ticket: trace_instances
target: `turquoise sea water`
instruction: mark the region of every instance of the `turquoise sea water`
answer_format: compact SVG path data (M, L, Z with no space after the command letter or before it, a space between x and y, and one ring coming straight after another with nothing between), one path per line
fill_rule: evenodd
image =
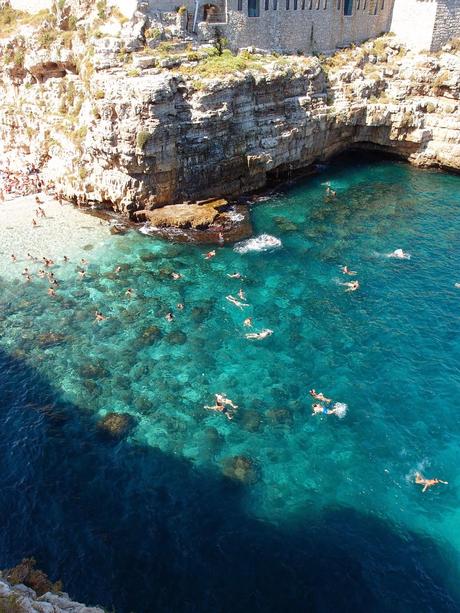
M460 176L417 170L402 163L348 158L252 207L255 235L268 234L282 240L279 249L238 253L232 247L218 248L216 258L205 260L203 246L167 243L133 232L81 253L90 260L88 279L78 280L75 262L52 268L60 283L55 300L48 297L43 279L24 284L20 273L27 262L17 263L17 280L2 278L0 298L1 400L0 567L14 564L24 555L35 555L42 569L63 582L72 596L122 611L460 611L460 512L459 508L460 380L459 290L453 285L460 280ZM109 411L132 414L133 428L121 440L102 437L96 423ZM345 417L311 415L311 386L349 407ZM222 391L240 407L233 421L202 408ZM228 478L233 456L244 456L250 463L246 485ZM449 481L424 493L413 481L415 471ZM261 341L247 341L242 320L252 317L254 331L271 328L274 335ZM347 294L340 268L344 264L357 271L361 289ZM224 298L242 288L250 306L241 311ZM385 257L397 247L411 253L410 261ZM326 181L337 191L336 199L325 200ZM109 318L94 324L96 308ZM241 282L226 276L236 270L245 277ZM163 317L171 310L176 318L170 323ZM135 294L131 300L123 294L129 286ZM173 281L172 270L183 276Z

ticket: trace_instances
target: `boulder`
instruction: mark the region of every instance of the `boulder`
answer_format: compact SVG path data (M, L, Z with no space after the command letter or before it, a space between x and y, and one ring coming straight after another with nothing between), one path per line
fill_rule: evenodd
M98 422L97 426L100 431L114 438L120 438L127 434L134 425L135 423L133 416L127 413L108 413Z

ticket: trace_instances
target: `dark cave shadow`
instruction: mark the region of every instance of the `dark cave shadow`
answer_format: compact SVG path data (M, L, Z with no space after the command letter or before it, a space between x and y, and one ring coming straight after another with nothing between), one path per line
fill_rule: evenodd
M92 417L73 406L58 402L48 383L26 364L0 351L0 465L3 469L0 490L0 568L14 565L24 556L35 555L39 566L54 579L63 579L65 589L80 602L98 603L119 613L181 612L296 611L459 611L459 601L451 586L458 584L459 572L453 551L415 533L400 535L390 523L349 508L330 508L317 518L308 517L281 528L258 520L244 511L244 488L212 472L195 469L190 462L150 447L105 441L97 435ZM39 394L28 392L32 384Z

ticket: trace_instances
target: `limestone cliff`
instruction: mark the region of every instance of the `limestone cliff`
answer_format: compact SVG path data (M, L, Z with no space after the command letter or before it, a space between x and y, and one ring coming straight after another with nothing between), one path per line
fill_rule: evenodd
M436 54L406 52L394 37L386 37L339 53L330 58L269 56L248 49L236 57L216 46L196 46L180 37L180 16L156 24L139 12L128 22L112 11L97 15L85 13L85 2L78 0L82 13L63 13L25 22L0 41L0 166L31 163L39 167L64 195L84 201L94 201L126 213L172 203L214 197L233 197L264 186L270 176L299 169L352 147L372 147L392 152L417 165L460 170L460 53L455 43Z

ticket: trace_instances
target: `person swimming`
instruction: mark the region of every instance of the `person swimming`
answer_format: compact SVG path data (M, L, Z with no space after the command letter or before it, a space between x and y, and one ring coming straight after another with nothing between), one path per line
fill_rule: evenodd
M246 300L246 297L244 292L242 288L240 288L240 290L238 292L238 297L242 300Z
M17 259L15 255L13 254L12 253L10 257L12 262L15 263L17 262Z
M244 309L242 308L250 306L249 304L240 302L236 298L231 295L229 295L225 297L227 300L239 308Z
M323 402L330 403L331 401L331 399L325 397L323 393L319 392L318 391L317 393L315 389L311 389L310 391L309 389L309 394L316 400L322 401Z
M182 278L182 275L176 272L172 272L171 275L171 276L173 280L177 280Z
M168 312L165 317L165 318L168 322L172 322L174 318L174 315L170 312Z
M415 483L424 486L422 490L423 493L427 491L429 488L441 483L442 484L448 484L448 482L436 478L432 479L428 479L424 477L421 473L417 472L415 475Z
M225 394L221 394L215 393L215 400L216 404L212 406L204 405L205 409L223 413L229 420L233 419L235 411L238 409L238 405L235 405ZM227 405L231 407L231 409L227 409Z
M56 291L53 289L55 288L49 287L47 292L49 296L54 297L56 296Z
M392 258L401 259L410 259L411 255L408 253L403 251L403 249L399 248L395 249L392 253L388 254L388 257Z
M82 269L78 272L80 278L83 279L86 275L86 271Z
M346 282L341 285L343 285L347 287L348 288L344 291L350 292L358 290L360 286L359 282L357 280L353 280L355 281Z
M206 260L213 258L214 256L215 258L216 252L217 251L213 250L211 251L210 251L203 255Z
M321 414L328 414L328 409L322 405L318 403L314 403L313 405L312 403L312 408L313 412L312 415Z
M341 267L341 270L343 274L352 275L356 275L357 273L358 272L349 270L348 266L346 265L345 265Z
M183 310L184 308L184 304L182 303L178 303L176 306L177 309L179 310Z
M242 279L242 275L238 272L234 272L236 273L227 274L227 277L234 279Z
M252 318L246 318L243 323L244 326L247 327L252 327Z
M125 296L129 298L131 298L133 295L133 290L130 288L128 288L125 292Z
M107 319L107 317L103 315L100 311L96 310L95 313L95 321L99 322Z
M265 329L258 333L246 333L245 337L250 340L261 340L273 334L273 331L269 329Z

